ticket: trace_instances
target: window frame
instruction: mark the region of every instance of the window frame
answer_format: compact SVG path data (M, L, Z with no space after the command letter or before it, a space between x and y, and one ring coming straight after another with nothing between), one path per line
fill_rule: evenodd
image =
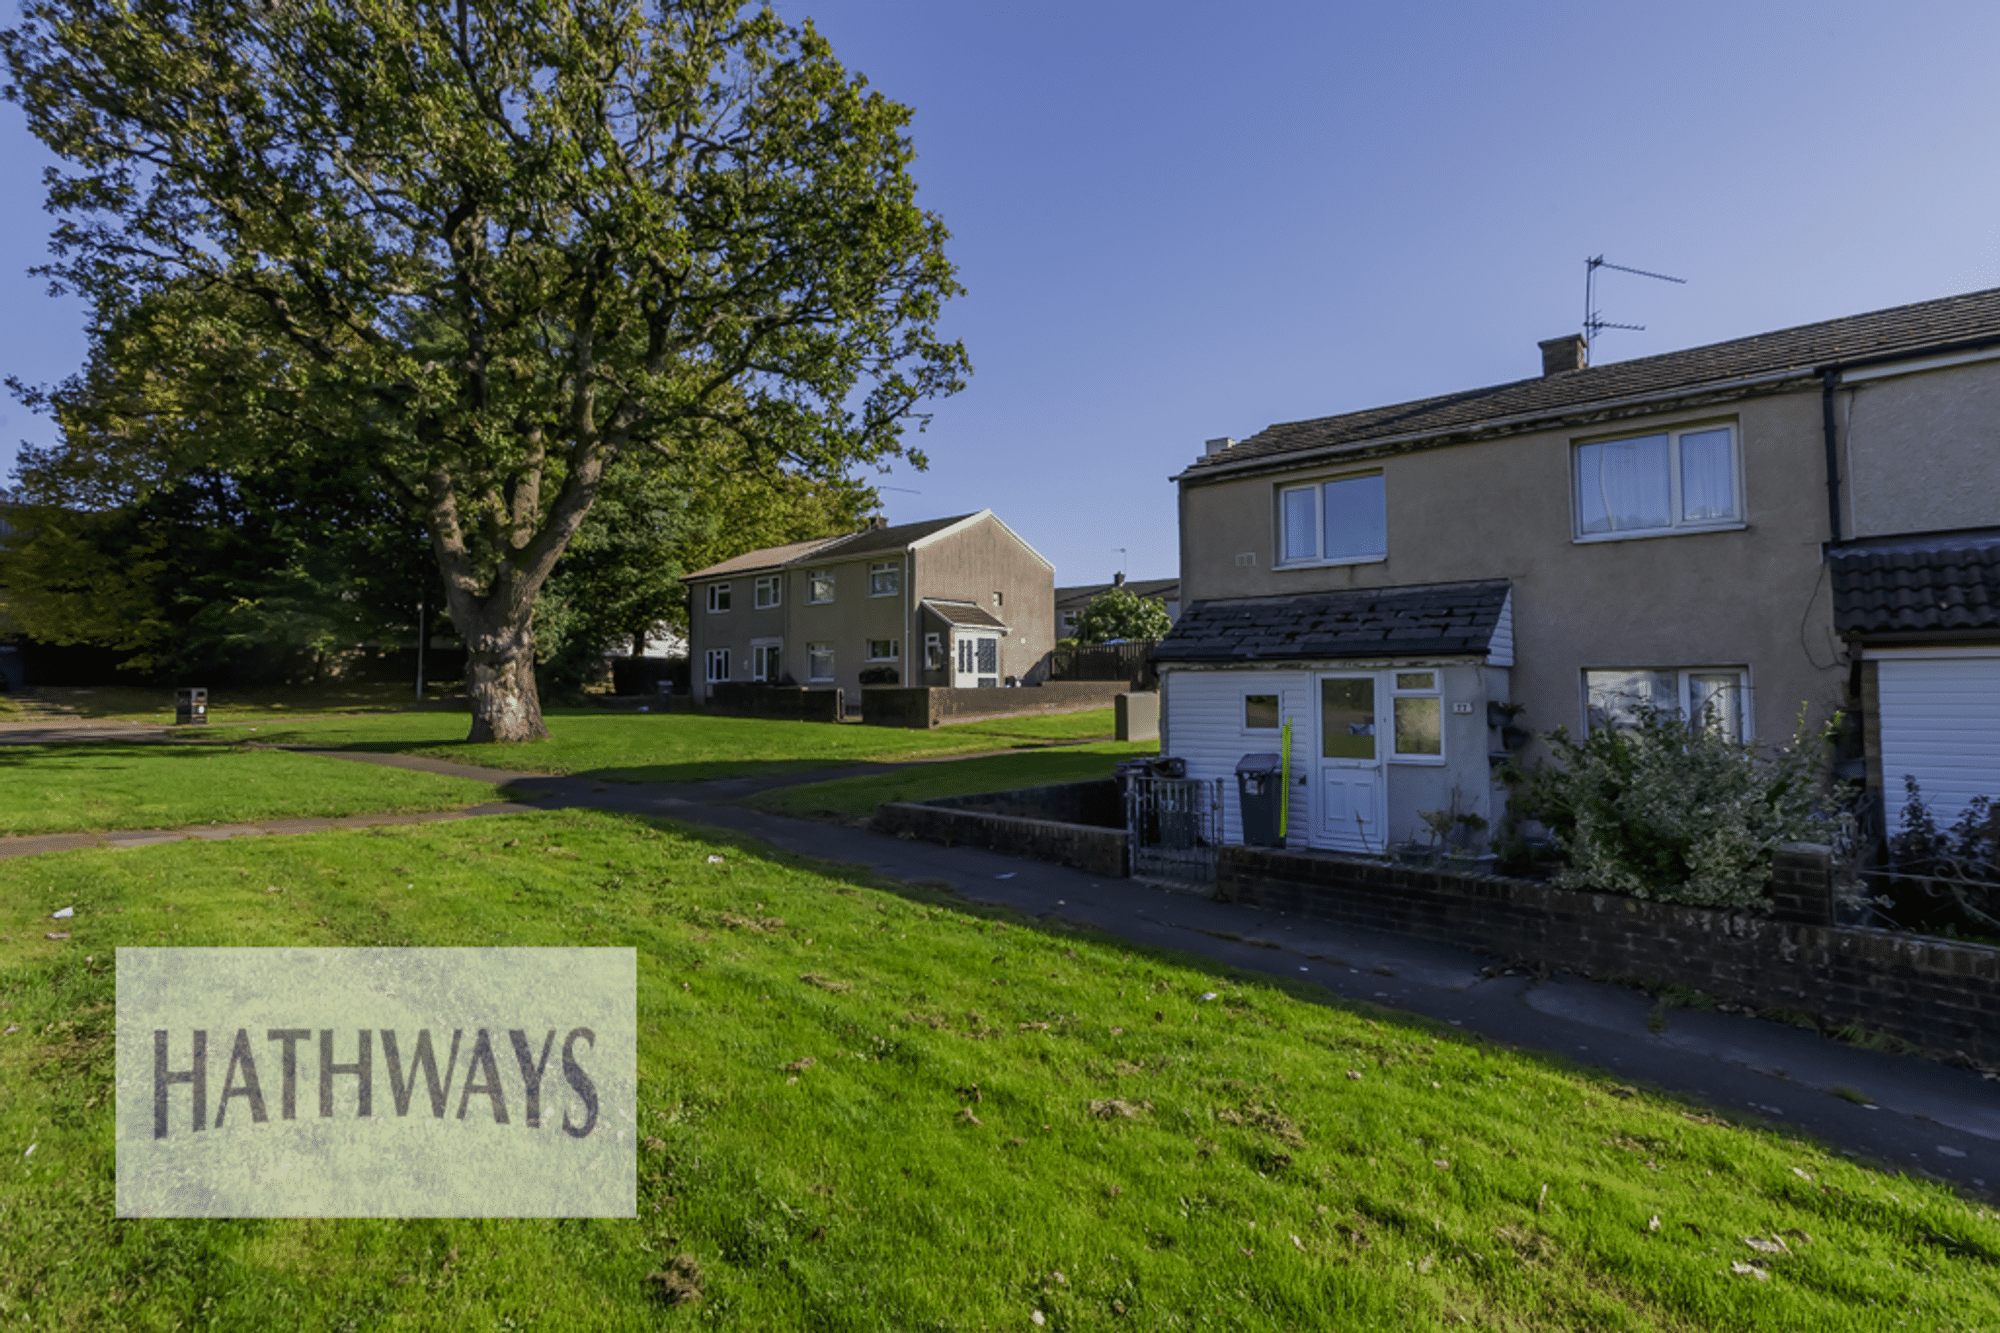
M1388 744L1382 758L1391 763L1443 766L1448 761L1443 694L1443 673L1438 667L1395 668L1385 673L1389 687ZM1436 704L1438 750L1435 754L1416 751L1405 752L1399 747L1402 734L1397 704L1404 700L1433 700ZM1429 675L1431 682L1428 686L1406 686L1401 682L1405 676Z
M1691 706L1694 677L1728 674L1736 676L1738 697L1738 735L1730 739L1747 742L1755 739L1753 707L1754 687L1751 668L1746 664L1708 664L1677 667L1639 666L1607 667L1584 667L1580 673L1583 729L1586 735L1594 732L1591 677L1592 673L1646 673L1658 676L1672 674L1675 678L1675 709L1691 727L1695 721Z
M1283 723L1283 690L1245 689L1239 696L1240 708L1239 715L1241 735L1253 737L1265 737L1281 735ZM1268 698L1273 700L1274 724L1268 728L1252 726L1250 722L1250 700L1254 698Z
M806 599L807 605L819 605L830 604L835 600L836 584L835 573L831 568L807 571L808 594ZM824 596L820 595L822 583L824 587Z
M769 575L755 577L753 588L753 608L760 610L775 609L782 605L783 575ZM769 595L768 601L766 597L767 591Z
M947 663L943 646L943 637L942 633L926 632L924 641L925 653L925 671L937 671Z
M1381 468L1319 476L1278 484L1274 489L1274 534L1276 539L1272 569L1279 570L1333 567L1385 562L1388 557L1386 475ZM1331 486L1371 480L1381 482L1382 539L1380 552L1328 558L1325 554L1325 489ZM1312 495L1313 555L1295 558L1287 556L1287 498L1302 493Z
M871 562L868 569L869 593L870 598L898 596L901 591L902 560ZM883 575L887 577L887 587L882 586Z
M731 611L733 583L725 581L707 585L706 594L706 610L708 614L726 614Z
M731 650L727 647L706 649L704 668L704 684L728 683L731 678ZM720 662L720 674L716 671Z
M1709 532L1742 530L1747 527L1741 423L1737 418L1676 423L1644 431L1576 439L1570 445L1570 496L1572 512L1572 543L1579 544L1634 540ZM1666 436L1668 484L1666 501L1669 521L1663 526L1586 533L1583 529L1582 472L1580 467L1583 449ZM1723 519L1686 520L1684 516L1685 502L1681 449L1684 436L1727 430L1734 515Z
M900 662L900 641L895 639L868 639L866 643L866 661L871 662ZM877 645L887 645L889 650L886 656L876 654Z
M807 669L809 682L825 682L837 679L837 667L834 644L829 641L807 642ZM823 658L828 669L824 675L818 673L818 668Z
M783 676L782 658L783 640L779 638L759 638L751 641L751 679L753 683L773 683Z

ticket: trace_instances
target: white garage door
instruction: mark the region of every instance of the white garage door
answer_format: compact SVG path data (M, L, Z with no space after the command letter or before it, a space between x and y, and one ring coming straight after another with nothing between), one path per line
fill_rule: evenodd
M1905 796L1904 775L1914 775L1940 829L1956 820L1974 796L1983 795L2000 802L2000 651L1989 655L1957 654L1935 657L1882 657L1879 662L1880 735L1885 804L1889 833L1900 829Z

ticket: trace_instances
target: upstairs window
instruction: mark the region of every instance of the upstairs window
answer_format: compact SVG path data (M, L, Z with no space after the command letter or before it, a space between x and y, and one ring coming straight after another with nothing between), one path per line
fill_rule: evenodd
M754 604L757 609L768 609L777 607L781 604L782 588L782 576L762 576L755 579L754 596Z
M897 594L900 589L901 562L876 562L869 566L870 597L890 596Z
M727 613L731 608L731 585L727 583L710 584L707 589L707 610L711 613Z
M1369 562L1386 559L1386 495L1384 477L1380 473L1281 488L1279 564L1283 566Z
M832 603L835 597L835 584L833 572L827 570L816 570L808 575L809 590L808 595L808 602L814 604Z
M1576 534L1579 539L1606 539L1741 525L1740 470L1735 427L1710 425L1616 440L1576 445L1574 457Z

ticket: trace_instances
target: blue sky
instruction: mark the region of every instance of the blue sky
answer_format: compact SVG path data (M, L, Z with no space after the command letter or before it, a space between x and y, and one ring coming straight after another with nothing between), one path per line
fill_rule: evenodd
M1616 274L1600 278L1600 311L1645 332L1606 332L1593 359L1602 363L2000 284L1999 6L1988 4L1340 4L986 0L778 0L788 20L813 19L848 68L912 108L921 200L944 217L967 294L947 308L946 332L965 341L976 371L966 392L940 403L921 443L933 466L879 477L893 522L992 508L1056 564L1059 584L1176 573L1174 474L1214 435L1248 436L1264 426L1528 377L1540 372L1536 341L1579 329L1587 255L1689 279L1682 287ZM44 254L40 151L8 106L0 110L0 369L38 383L73 371L84 352L80 312L22 272ZM0 453L52 430L12 401L0 403Z

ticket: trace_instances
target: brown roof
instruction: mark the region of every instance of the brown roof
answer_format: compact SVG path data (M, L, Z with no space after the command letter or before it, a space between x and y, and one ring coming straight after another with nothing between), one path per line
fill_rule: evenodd
M1725 389L1756 380L2000 342L2000 288L1826 321L1680 351L1325 418L1273 425L1226 450L1198 459L1176 478L1197 481L1221 469L1309 450L1359 448L1373 443L1452 435L1512 425L1523 428L1541 419L1630 400Z
M746 552L705 568L683 576L684 581L693 579L746 573L781 567L790 561L842 540L838 537L816 539Z
M1860 638L1974 632L2000 635L2000 527L1853 540L1828 546L1836 626L1842 635Z
M954 517L859 531L851 534L750 551L683 576L683 581L756 571L806 562L806 558L843 560L878 552L898 551L919 540L976 516L969 514Z
M925 599L922 604L923 608L930 611L951 626L1007 629L1006 623L975 603L950 599Z

